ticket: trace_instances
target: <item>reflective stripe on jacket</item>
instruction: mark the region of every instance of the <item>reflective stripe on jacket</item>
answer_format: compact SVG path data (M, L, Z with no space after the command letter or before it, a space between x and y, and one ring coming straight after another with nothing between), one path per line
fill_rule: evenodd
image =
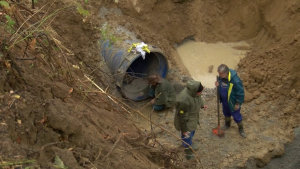
M238 76L236 71L231 69L229 69L228 78L228 83L227 87L228 93L228 99L227 99L231 112L235 111L234 110L234 106L237 102L240 103L240 107L244 101L244 90L243 85L241 80ZM219 76L219 84L221 84L221 79ZM219 89L221 86L222 85L219 85Z

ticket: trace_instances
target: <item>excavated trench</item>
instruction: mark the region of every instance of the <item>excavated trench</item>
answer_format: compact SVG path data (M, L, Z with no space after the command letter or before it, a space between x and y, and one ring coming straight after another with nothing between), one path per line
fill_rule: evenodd
M298 38L295 22L300 16L294 12L299 3L291 0L285 6L278 0L272 4L268 0L255 3L249 1L224 3L217 1L204 2L196 1L174 5L171 1L158 2L150 1L146 3L140 1L136 2L131 6L122 1L118 5L130 19L131 23L124 26L146 42L152 43L164 50L167 57L172 64L167 77L174 84L185 84L181 81L185 75L180 67L188 71L190 78L202 81L207 88L203 95L210 108L206 111L201 111L200 126L195 136L195 141L200 147L198 154L202 160L204 168L235 168L240 167L253 168L265 166L274 157L284 155L284 146L294 139L293 127L297 127L299 116L294 112L299 110L297 96L300 88L292 88L292 85L279 91L286 71L291 73L284 79L289 83L296 81L291 72L296 63L291 61L288 55L295 55L297 50L295 46L289 46L290 41ZM222 139L212 136L212 129L216 127L216 104L215 93L213 89L217 66L222 63L226 63L230 68L236 69L244 84L246 94L245 103L242 108L242 112L247 138L242 140L238 134L237 127L234 123L232 128L225 132L226 136ZM152 113L152 119L173 133L179 135L181 134L172 127L174 110L168 110L160 116L156 113ZM157 132L158 140L164 145L171 148L181 145L179 141L158 128L154 127L153 131ZM148 132L152 132L148 121L136 115L135 120L139 121L138 126ZM188 42L181 44L175 51L172 47L186 37L193 37L196 42ZM151 108L144 108L143 114L150 118ZM288 93L294 89L290 102L285 101ZM282 22L293 25L288 33ZM150 100L139 103L141 107ZM276 65L280 65L280 71L275 69ZM173 13L169 16L165 16L164 13ZM291 49L289 54L284 49ZM173 11L184 11L179 14ZM180 59L176 61L176 54ZM138 18L136 12L140 14Z
M205 168L225 166L229 168L245 167L250 168L263 167L273 158L288 153L289 149L284 150L284 146L294 140L293 128L299 126L299 97L299 87L295 87L297 75L293 75L299 62L299 56L297 47L299 36L298 30L299 24L299 12L296 12L300 5L298 1L291 0L283 5L281 1L261 1L257 3L248 1L242 2L232 1L228 3L223 3L219 1L204 2L196 1L186 4L186 9L173 7L170 3L162 3L152 6L152 10L143 13L145 18L156 16L155 12L159 13L158 9L165 9L164 12L183 11L180 15L176 13L168 18L160 17L161 21L147 21L144 25L154 25L152 29L168 38L169 43L179 42L186 37L193 35L196 42L188 42L181 45L177 48L181 63L188 71L192 78L202 81L208 87L213 87L217 66L222 62L237 70L244 84L246 96L242 111L244 118L245 130L248 136L246 140L241 139L238 134L236 125L226 132L225 139L213 138L211 130L216 127L216 113L215 94L213 90L207 90L204 96L210 108L200 114L200 127L195 136L195 142L200 144L199 156L204 162ZM162 124L174 133L180 134L172 127L173 119L171 112L166 112L165 116L160 118ZM161 140L167 145L177 145L181 143L157 129L161 134ZM169 23L169 18L176 20L182 24ZM289 163L298 163L293 158ZM177 75L171 74L171 81ZM168 29L168 26L177 29ZM219 43L223 41L232 43ZM286 84L283 89L281 84ZM288 166L288 162L282 164ZM243 40L247 42L240 44ZM299 152L294 155L299 156Z
M125 75L134 75L140 79L153 70L159 72L159 58L166 58L165 62L168 66L167 78L177 89L177 94L181 91L187 79L194 78L204 81L208 78L207 86L214 81L218 60L225 58L237 59L234 63L224 62L237 70L244 84L246 95L242 110L243 120L247 136L245 140L239 136L236 124L232 122L232 127L226 131L224 139L213 135L211 130L217 126L216 92L209 87L205 89L203 96L208 106L208 110L200 112L200 125L197 130L193 141L200 149L196 152L200 159L203 168L247 168L251 169L266 166L272 158L282 156L283 161L270 163L270 168L279 167L291 168L298 167L299 148L300 105L300 78L299 74L300 60L299 54L300 38L300 1L296 0L226 1L212 0L208 1L196 0L191 1L171 0L129 0L127 1L88 1L88 5L81 2L84 8L98 15L84 18L75 10L63 10L49 23L57 33L51 35L62 42L64 49L73 50L67 55L53 51L53 57L65 63L63 67L71 67L72 74L76 77L72 84L65 82L61 76L49 78L51 70L38 55L36 60L14 61L14 57L22 56L26 47L25 43L8 58L13 70L19 68L20 72L16 70L9 73L6 68L2 66L1 78L6 80L1 83L1 134L1 156L4 160L13 161L17 158L24 159L36 159L42 168L51 167L57 154L68 168L150 168L166 167L164 162L169 156L159 159L160 155L176 150L174 161L189 164L184 157L184 150L180 148L180 141L160 128L150 125L149 121L136 114L129 115L99 92L91 89L92 85L83 75L95 76L95 82L112 95L119 96L114 88L115 84L119 89L133 91L134 98L140 96L140 89L146 94L144 81L135 83L126 83L127 79ZM145 57L150 60L143 60L138 54L126 59L115 59L119 64L99 64L106 53L110 56L121 54L113 47L120 45L119 49L123 49L126 54L132 43L143 41L160 49ZM143 115L149 118L175 135L180 136L173 126L174 108L160 113L152 112L150 105L143 108L149 101L132 102L119 98L137 110L142 110ZM104 21L111 27L106 36L113 32L117 39L115 46L106 45L107 50L99 52L98 40L104 35L96 27L101 27ZM181 40L193 36L196 42L184 51L180 61L176 60L178 55L175 47ZM69 5L69 1L56 1L51 4L53 11ZM123 27L136 34L137 40L129 32L122 32ZM37 5L41 8L47 2L40 0ZM201 168L200 162L188 168ZM155 133L156 139L148 138L151 132ZM239 44L243 40L252 45L250 49L247 44ZM106 67L114 71L110 74L106 72ZM127 61L124 67L116 67ZM212 73L207 72L212 65ZM93 7L101 7L99 16L99 10ZM57 66L59 62L50 62ZM221 125L225 122L222 116ZM156 155L148 155L155 151ZM7 22L4 16L2 22ZM25 10L19 9L22 14ZM3 42L6 40L1 36Z

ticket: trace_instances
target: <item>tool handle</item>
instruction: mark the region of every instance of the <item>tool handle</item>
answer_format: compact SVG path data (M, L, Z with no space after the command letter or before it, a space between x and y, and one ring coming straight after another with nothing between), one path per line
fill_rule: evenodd
M217 92L216 91L217 95L217 104L218 118L218 126L220 126L220 112L219 107L220 101L219 86L216 86ZM219 82L218 80L219 80L218 76L216 76L216 81Z

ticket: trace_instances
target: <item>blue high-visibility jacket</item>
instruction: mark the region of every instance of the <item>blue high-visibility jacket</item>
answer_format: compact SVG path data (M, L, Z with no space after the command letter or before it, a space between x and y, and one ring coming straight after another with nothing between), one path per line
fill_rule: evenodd
M244 90L243 85L241 80L238 76L236 71L231 69L229 69L228 78L228 83L227 87L228 93L228 99L227 97L228 104L230 108L231 112L234 112L234 107L237 102L240 103L240 107L244 101ZM219 80L219 84L221 84L221 79L219 76L218 82ZM222 85L219 85L219 91L221 86ZM221 100L220 98L220 102L222 102Z

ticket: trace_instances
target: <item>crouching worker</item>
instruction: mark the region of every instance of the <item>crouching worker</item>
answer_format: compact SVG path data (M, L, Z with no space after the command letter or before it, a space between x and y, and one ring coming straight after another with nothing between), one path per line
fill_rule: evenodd
M166 108L170 108L174 106L176 99L176 95L173 87L170 83L170 82L164 79L158 74L155 74L148 77L148 82L150 85L150 90L149 95L150 97L154 97L155 98L151 100L151 103L153 107L153 109L157 111L162 110Z
M192 139L194 135L197 128L197 124L199 124L199 116L200 110L201 108L205 109L208 107L204 103L203 99L201 98L201 94L204 88L200 82L192 80L188 81L185 88L180 94L175 104L176 108L174 123L175 128L179 131L181 131L181 137L183 141L187 143L195 150L197 150L197 147L192 143ZM182 144L185 148L186 159L191 160L189 159L195 158L191 150L188 145L182 142Z

